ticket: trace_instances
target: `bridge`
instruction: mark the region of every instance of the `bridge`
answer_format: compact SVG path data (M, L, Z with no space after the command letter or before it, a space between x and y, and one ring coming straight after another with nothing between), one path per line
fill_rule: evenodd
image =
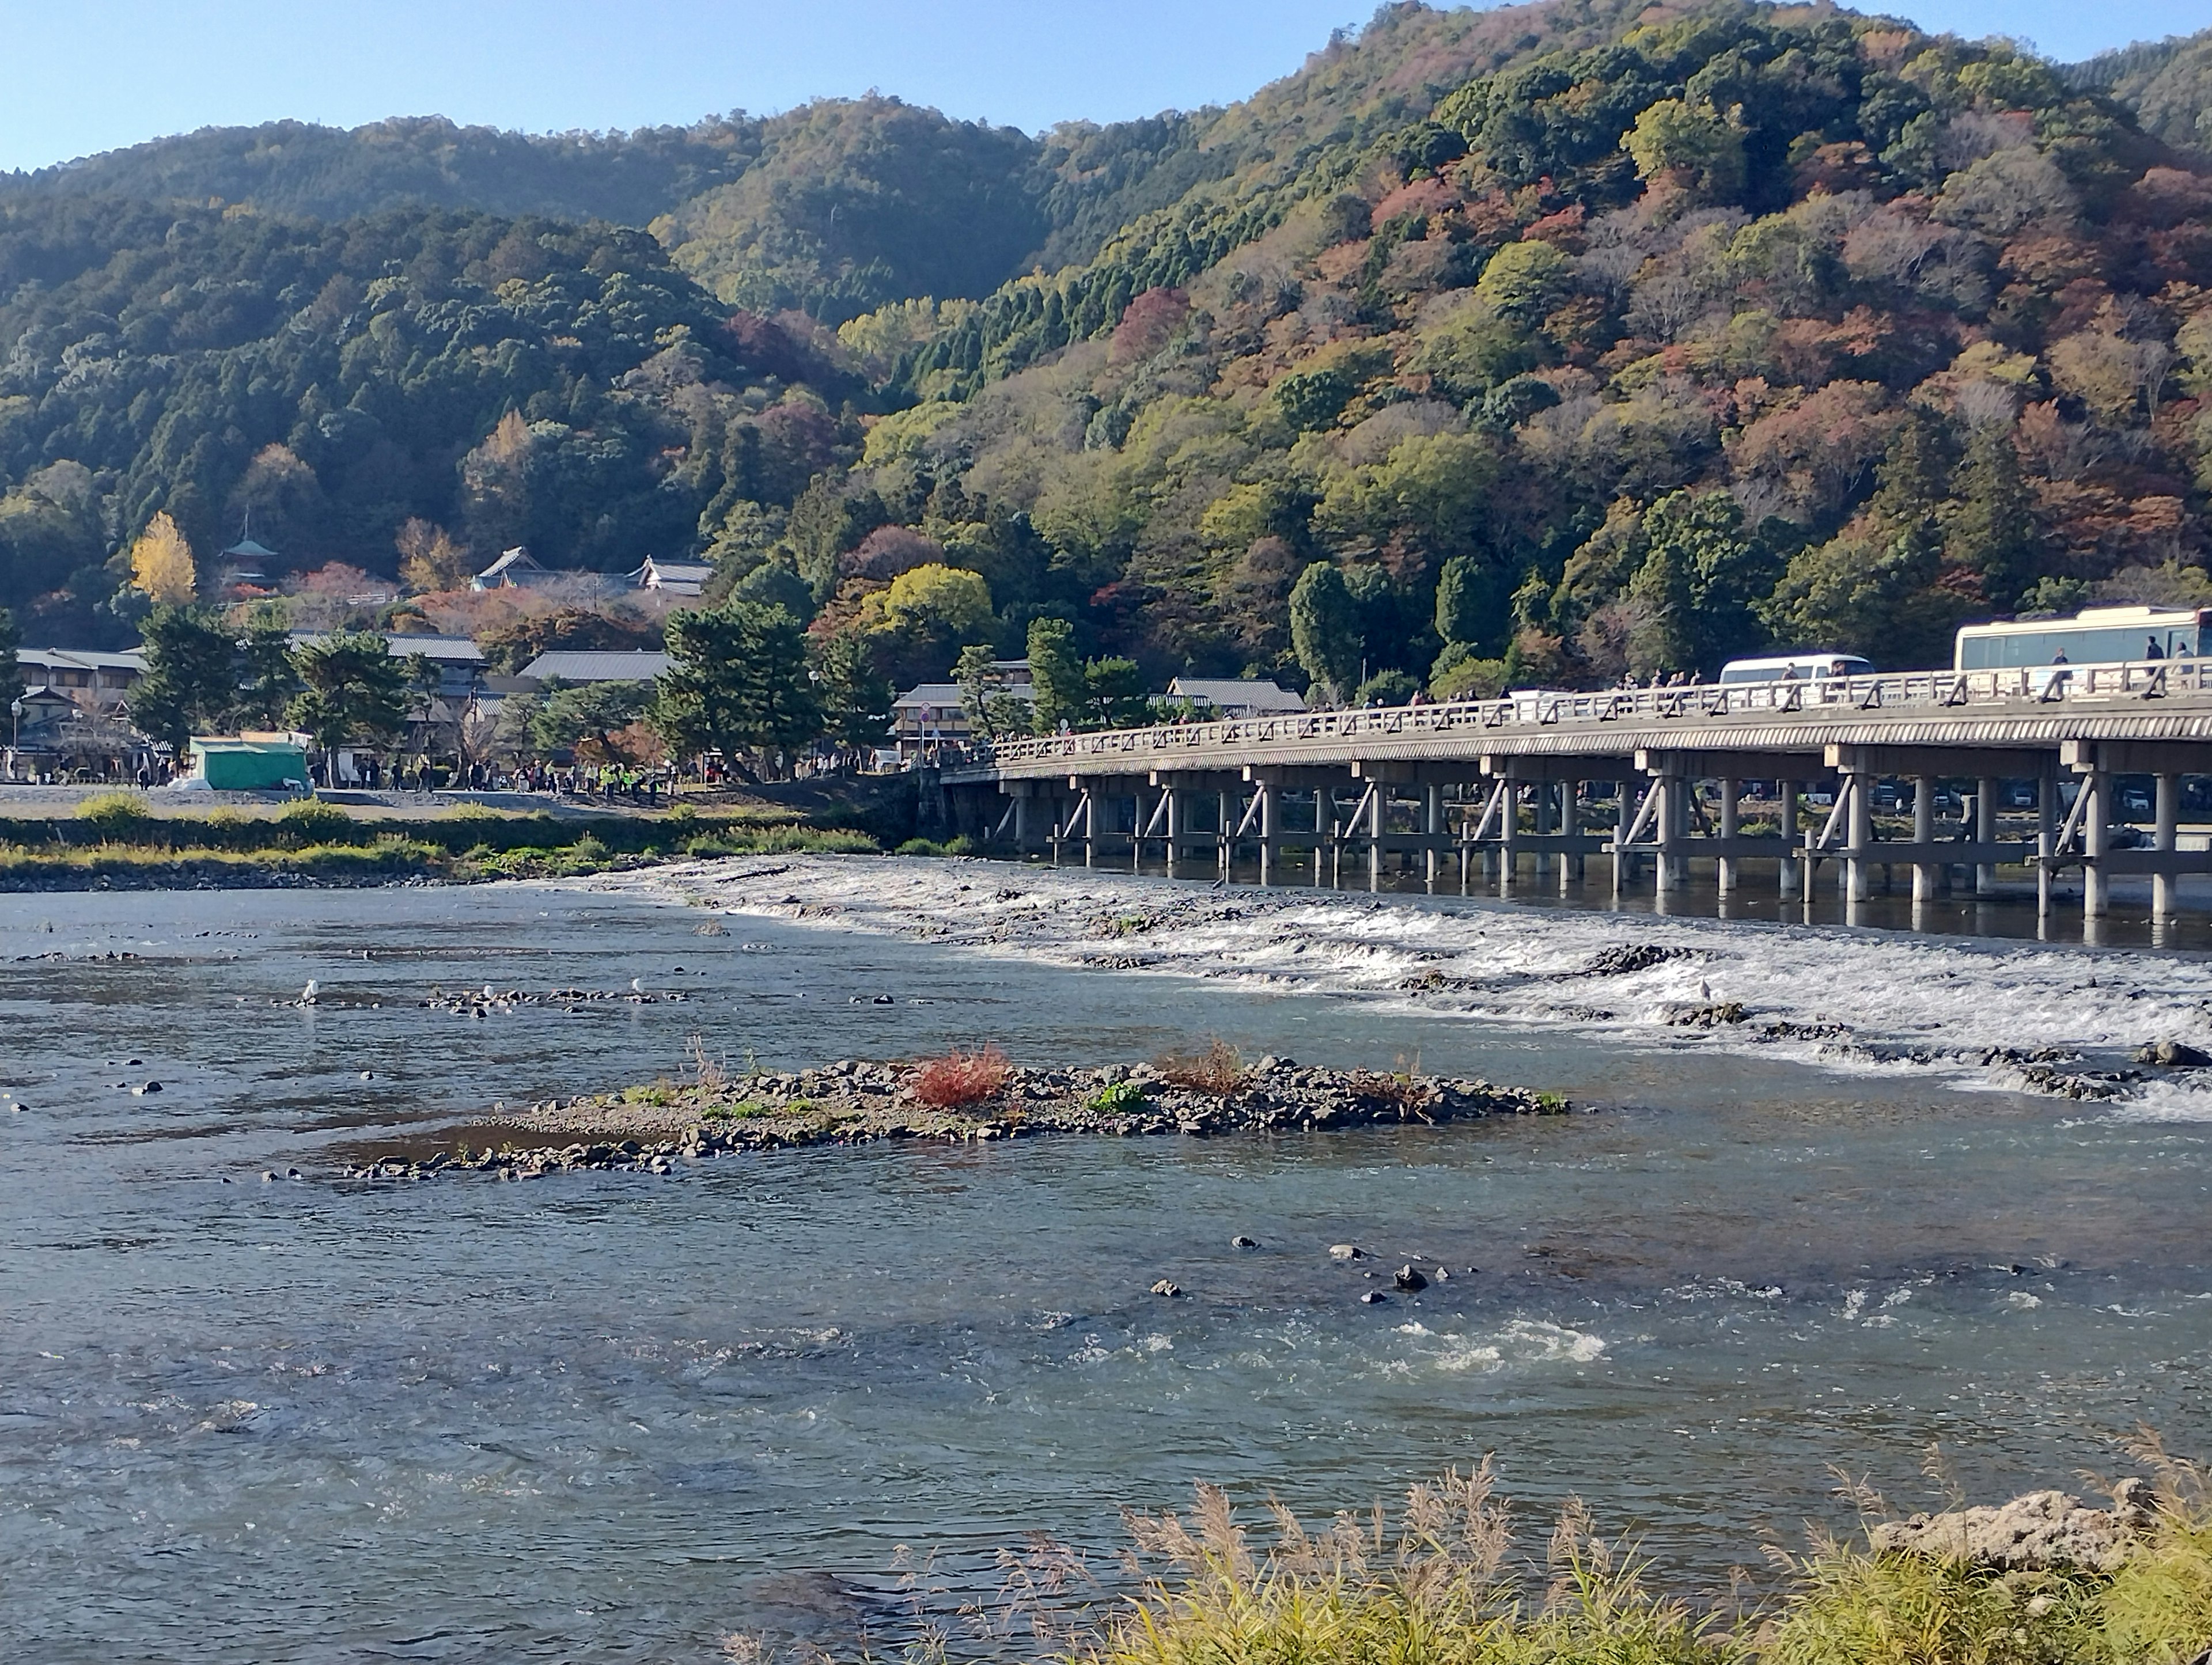
M1993 896L2001 866L2032 872L2046 914L2058 874L2078 868L2086 917L2106 914L2115 876L2150 875L2154 916L2172 917L2180 876L2212 872L2212 850L2179 848L2180 777L2212 773L2212 659L1883 675L1835 680L1515 694L1497 699L1194 722L1012 739L936 773L945 813L988 847L1089 866L1157 863L1173 877L1256 862L1261 884L1342 884L1347 874L1378 889L1389 863L1422 873L1430 890L1581 883L1592 856L1608 861L1616 895L1648 880L1662 894L1688 884L1692 863L1710 862L1723 896L1769 867L1782 897L1806 896L1828 863L1848 901L1861 901L1908 867L1916 901L1953 894L1954 884ZM2118 790L2127 776L2150 781L2141 799Z

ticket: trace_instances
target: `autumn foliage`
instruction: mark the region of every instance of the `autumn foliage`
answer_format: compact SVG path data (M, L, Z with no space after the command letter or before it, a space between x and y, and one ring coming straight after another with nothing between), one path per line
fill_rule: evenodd
M915 1068L910 1085L914 1097L921 1103L940 1109L959 1109L986 1102L1000 1092L1012 1070L1009 1061L994 1045L986 1044L980 1051L963 1054L957 1048L943 1056L921 1060Z

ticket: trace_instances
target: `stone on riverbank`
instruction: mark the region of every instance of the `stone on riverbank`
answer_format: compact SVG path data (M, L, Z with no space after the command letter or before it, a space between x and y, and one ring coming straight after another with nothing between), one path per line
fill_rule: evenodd
M2116 1488L2113 1507L2107 1511L2087 1507L2069 1494L2054 1490L2029 1493L1999 1505L1967 1508L1875 1524L1869 1534L1875 1550L1966 1561L2005 1571L2070 1569L2104 1572L2116 1571L2154 1518L2149 1488L2142 1480L2130 1480Z

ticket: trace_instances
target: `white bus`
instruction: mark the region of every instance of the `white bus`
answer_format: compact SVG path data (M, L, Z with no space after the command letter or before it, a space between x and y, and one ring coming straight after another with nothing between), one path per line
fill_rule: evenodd
M1791 681L1811 682L1874 675L1875 669L1869 661L1859 656L1837 653L1818 653L1732 660L1723 666L1718 680L1723 686Z
M1954 670L1959 671L2069 665L2116 665L2201 656L2204 612L2141 606L2087 609L2074 617L2000 623L1962 627L1956 633Z

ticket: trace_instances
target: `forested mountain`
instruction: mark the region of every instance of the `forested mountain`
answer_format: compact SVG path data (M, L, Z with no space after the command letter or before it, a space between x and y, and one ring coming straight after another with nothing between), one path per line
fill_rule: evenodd
M2212 442L2212 159L2193 143L2203 38L2068 68L1829 8L1558 0L1479 14L1397 4L1242 106L1029 138L874 99L620 139L541 141L403 122L349 135L194 135L17 182L0 194L0 597L35 636L126 634L133 604L118 551L165 508L205 558L244 522L292 565L395 569L398 534L606 570L704 550L739 591L807 615L817 639L853 635L898 674L941 673L963 641L1018 649L1033 619L1067 617L1085 652L1129 653L1154 675L1255 667L1376 695L1695 667L1769 640L1860 647L1889 665L1933 659L1960 618L2094 598L2212 597L2203 568Z
M2107 94L2135 113L2144 130L2177 146L2191 147L2212 155L2212 27L2194 35L2141 44L2105 54L2063 70L2068 85Z

